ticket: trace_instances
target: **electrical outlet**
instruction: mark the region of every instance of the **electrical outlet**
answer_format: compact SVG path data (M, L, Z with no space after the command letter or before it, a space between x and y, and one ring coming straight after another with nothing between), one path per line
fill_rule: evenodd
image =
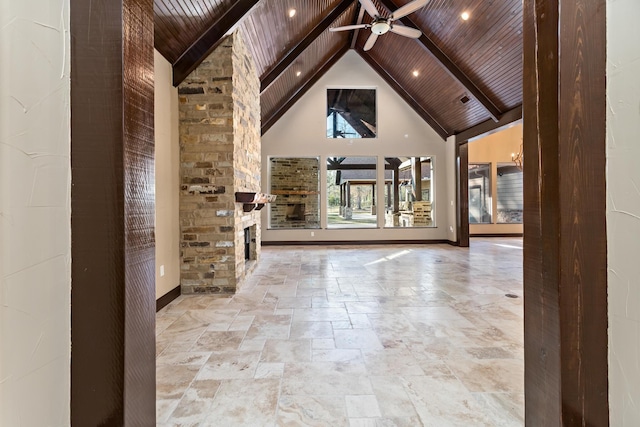
M163 277L165 273L164 265L161 265L160 268L160 276Z
M314 237L315 236L315 232L312 231L311 233L311 237Z

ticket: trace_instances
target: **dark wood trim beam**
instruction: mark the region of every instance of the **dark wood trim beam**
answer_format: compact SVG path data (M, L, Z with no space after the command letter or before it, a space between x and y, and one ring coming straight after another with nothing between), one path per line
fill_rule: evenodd
M579 2L572 0L524 0L523 50L524 54L523 90L524 176L524 252L525 392L525 424L533 426L609 426L608 381L608 355L606 186L606 0Z
M423 33L419 39L417 39L424 49L433 56L453 78L462 84L472 97L478 101L486 110L489 114L492 120L498 121L501 115L501 111L498 108L489 98L441 49L427 36ZM396 10L399 6L392 0L379 0L390 12ZM421 29L408 17L402 17L399 21L406 26L414 28Z
M468 144L456 144L456 185L457 201L456 224L456 245L462 247L469 247L469 242L470 234L469 230L468 177Z
M315 240L311 241L310 240L304 241L300 240L290 241L262 241L261 246L313 246L336 245L386 245L397 244L402 245L409 244L413 245L434 244L444 244L451 243L450 241L441 239L417 240L414 239L410 240L329 240L319 241Z
M72 241L71 264L71 367L70 426L151 426L156 424L155 339L154 112L154 86L152 77L154 66L153 0L115 0L103 2L97 7L86 1L70 2L71 61L73 69L71 76L71 237Z
M263 135L306 93L349 49L349 45L346 44L341 48L320 66L316 72L305 82L285 101L281 105L271 116L263 120L261 133Z
M468 141L471 139L496 130L502 127L522 119L522 105L517 107L504 113L497 122L491 120L487 120L479 124L465 130L455 135L456 143L463 143Z
M238 0L215 22L184 52L180 56L173 65L173 85L176 87L216 48L229 30L246 15L250 12L253 7L260 1L258 0Z
M355 16L356 14L356 20L352 23L355 25L361 24L363 20L365 11L361 6L360 2L357 3L356 11ZM349 45L351 49L355 49L360 29L355 29L357 30L352 31L349 37Z
M360 55L403 99L408 104L409 104L420 117L427 122L442 139L446 140L449 134L438 122L432 115L423 108L421 104L412 97L389 73L372 58L370 54L359 49L356 50Z
M261 86L260 91L261 93L279 77L304 51L322 33L353 4L354 0L343 0L336 5L304 38L287 52L284 56L271 70L267 72L260 78L261 82Z

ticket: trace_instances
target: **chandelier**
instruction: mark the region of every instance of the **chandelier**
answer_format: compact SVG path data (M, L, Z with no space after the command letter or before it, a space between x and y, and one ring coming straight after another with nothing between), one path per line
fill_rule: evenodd
M522 144L521 142L519 151L517 153L513 153L512 152L511 159L515 164L515 165L521 172L523 169L523 163L524 159L523 150L523 142Z

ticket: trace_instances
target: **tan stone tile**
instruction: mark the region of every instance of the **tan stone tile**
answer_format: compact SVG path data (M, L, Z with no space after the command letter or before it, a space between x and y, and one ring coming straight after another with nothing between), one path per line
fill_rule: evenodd
M453 372L471 392L509 392L524 393L524 367L521 360L509 359L486 359L482 360L472 359L456 359L445 362Z
M278 409L277 425L284 427L313 426L319 427L334 426L344 426L348 424L344 399L340 396L295 396L287 395L280 398Z
M311 340L281 340L267 339L260 358L261 362L307 362L311 361Z
M237 350L239 347L246 333L241 331L237 332L225 331L205 331L197 340L191 349L193 351L217 351Z
M248 427L271 426L275 423L280 379L240 379L223 381L201 426L221 426Z
M201 367L197 365L161 365L156 368L156 398L160 400L180 399L195 377Z
M210 357L206 364L201 369L197 376L197 380L213 380L232 379L253 378L260 356L260 352L226 351L224 352L214 352Z

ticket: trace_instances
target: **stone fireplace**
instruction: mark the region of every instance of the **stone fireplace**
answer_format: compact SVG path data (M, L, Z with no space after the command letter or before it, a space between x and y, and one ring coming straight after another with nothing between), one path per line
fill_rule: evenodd
M234 293L241 285L246 275L255 267L260 255L260 211L244 212L242 204L235 201L235 192L260 191L260 84L253 60L238 32L225 39L178 88L179 97L181 162L180 167L181 289L182 293Z

